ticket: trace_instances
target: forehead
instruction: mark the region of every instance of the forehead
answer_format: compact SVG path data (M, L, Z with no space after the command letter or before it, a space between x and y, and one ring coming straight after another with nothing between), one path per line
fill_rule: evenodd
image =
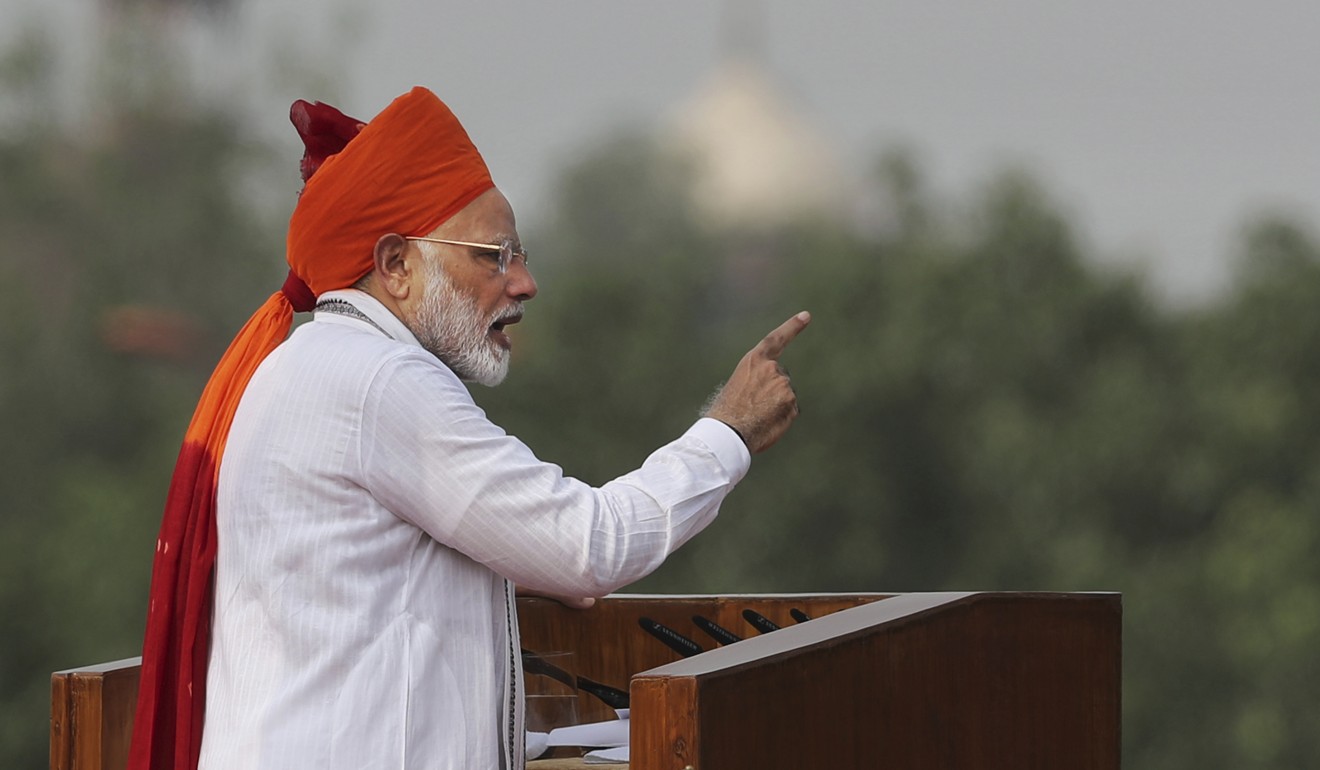
M516 224L512 208L503 194L497 188L491 188L479 196L434 231L441 237L494 242L507 238L517 241Z

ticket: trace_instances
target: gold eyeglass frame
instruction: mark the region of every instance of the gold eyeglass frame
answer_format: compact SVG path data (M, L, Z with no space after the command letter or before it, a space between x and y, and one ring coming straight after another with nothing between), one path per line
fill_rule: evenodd
M408 236L406 240L427 242L476 248L499 253L498 261L499 271L503 275L515 257L520 257L525 267L528 260L527 252L523 249L513 250L513 241L507 239L498 244L481 243L416 236Z

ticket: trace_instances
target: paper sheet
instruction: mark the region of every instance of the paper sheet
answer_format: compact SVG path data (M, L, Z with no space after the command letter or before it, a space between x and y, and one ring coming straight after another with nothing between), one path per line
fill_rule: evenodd
M527 759L534 759L539 757L546 752L549 747L548 742L548 734L534 731L527 731L526 736L525 749Z
M589 764L629 763L629 746L616 747L618 748L608 748L596 750L588 753L584 756L584 763Z
M625 717L620 719L558 728L551 731L548 738L548 746L601 747L613 747L626 746L629 741L629 719Z

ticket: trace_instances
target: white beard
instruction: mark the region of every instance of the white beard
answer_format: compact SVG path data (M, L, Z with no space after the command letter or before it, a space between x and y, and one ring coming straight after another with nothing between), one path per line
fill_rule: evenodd
M407 325L422 346L451 368L461 379L493 387L505 380L509 367L510 351L498 344L488 336L492 325L503 318L521 314L521 304L517 303L486 318L482 317L472 298L464 295L454 287L437 260L427 259L424 294L416 311Z

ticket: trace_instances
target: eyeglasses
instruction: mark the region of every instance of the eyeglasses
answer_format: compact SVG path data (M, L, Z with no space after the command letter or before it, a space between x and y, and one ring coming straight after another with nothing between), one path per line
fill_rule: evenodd
M521 248L515 249L512 240L506 239L497 244L490 244L424 237L406 237L407 240L462 246L479 249L488 252L498 252L498 265L499 273L504 274L515 259L520 260L525 268L528 258L527 252Z

